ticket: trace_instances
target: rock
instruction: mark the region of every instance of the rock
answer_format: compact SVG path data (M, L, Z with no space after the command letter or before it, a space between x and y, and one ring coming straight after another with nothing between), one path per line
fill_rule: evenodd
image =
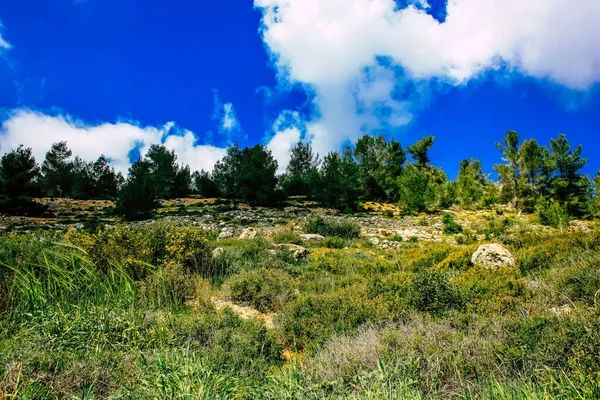
M471 260L473 264L482 266L488 269L497 269L503 267L516 267L516 261L510 252L504 247L498 244L487 244L485 245L481 245L473 255Z
M550 309L550 313L551 312L558 317L568 316L568 315L572 314L574 310L572 306L568 305L564 305L560 307L554 307Z
M486 235L477 235L476 238L477 241L481 241L480 242L485 240L486 239Z
M378 246L380 242L381 241L377 238L374 237L369 239L369 243L374 246Z
M314 241L315 242L319 242L324 240L325 238L326 237L316 234L304 234L300 235L300 237L303 241L308 242Z
M382 229L378 229L377 233L381 236L387 237L388 235L389 237L389 233L386 230Z
M257 236L258 232L257 229L253 228L245 228L239 237L240 240L248 240L253 239Z
M276 244L272 247L276 250L280 250L289 252L297 259L305 258L306 257L310 254L309 250L301 246L292 244Z
M221 231L218 238L221 239L230 239L234 237L233 232L229 230L225 230L225 229Z
M212 257L215 258L216 258L222 255L224 252L225 251L224 248L220 247L216 248L212 251Z

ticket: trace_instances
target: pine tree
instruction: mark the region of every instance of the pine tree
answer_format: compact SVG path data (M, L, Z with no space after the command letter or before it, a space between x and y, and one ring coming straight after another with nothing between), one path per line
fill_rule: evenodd
M407 151L412 157L415 162L414 164L417 168L421 169L425 168L429 165L430 161L429 152L435 141L435 137L430 135L419 140L415 143L407 148Z
M31 148L25 148L19 145L18 149L4 155L0 158L0 212L15 214L33 215L38 214L44 211L45 208L33 202L33 197L42 193L39 189L37 180L39 177L40 169L33 156Z
M148 163L153 183L155 186L157 195L161 199L165 199L172 198L174 195L176 176L177 178L178 167L176 163L177 158L174 151L169 151L166 147L158 145L152 145L146 155L145 160Z
M215 198L220 196L219 190L210 173L203 170L201 172L195 171L192 176L194 192L201 195L205 198Z
M237 197L252 204L272 204L278 202L281 198L276 189L278 181L276 174L278 167L277 162L272 155L271 151L262 145L256 145L250 148L244 148L241 153L241 160L237 174L237 185L238 190Z
M318 168L319 163L318 156L313 155L312 146L308 143L298 142L291 150L291 157L283 179L283 188L287 195L292 196L307 196L311 194L310 180L312 172Z
M240 169L242 154L237 143L235 143L227 148L227 152L223 159L217 162L214 167L212 175L214 181L223 197L228 198L235 198L238 194L238 186L237 173Z
M484 195L487 184L487 178L481 166L480 160L472 158L471 161L465 159L461 162L456 185L456 193L457 199L461 206L465 208L473 208L478 206Z
M152 170L153 164L147 160L139 160L130 167L127 180L120 192L117 202L117 212L122 215L127 220L144 220L152 217L153 210L158 206L158 191L161 189L156 187Z
M521 174L519 148L519 144L520 138L517 132L510 130L503 139L503 143L496 143L496 147L503 155L504 164L498 164L494 165L494 169L498 172L499 178L502 184L502 195L505 200L510 202L516 209L520 210L520 195L522 190L521 186Z
M419 168L416 164L410 163L404 168L403 174L398 179L398 186L400 202L406 212L423 212L430 208L435 202L436 195L433 187L430 183L430 174L425 169Z
M73 184L73 177L72 172L73 168L73 164L70 160L73 152L68 148L67 143L63 142L54 143L51 148L47 153L44 161L41 166L42 180L42 184L46 195L50 197L70 197Z
M360 171L358 166L353 157L353 151L347 147L342 153L338 152L330 152L324 159L319 178L319 188L317 198L324 206L338 209L344 211L356 210L358 207L358 202L361 191L360 180Z

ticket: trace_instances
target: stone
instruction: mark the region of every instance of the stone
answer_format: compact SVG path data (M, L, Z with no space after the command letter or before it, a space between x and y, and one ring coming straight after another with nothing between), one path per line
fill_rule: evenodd
M381 236L387 237L388 235L389 237L389 233L386 230L382 229L378 229L377 233Z
M474 265L478 265L488 269L498 269L504 267L516 267L516 261L508 249L498 244L486 244L478 247L477 251L473 255L471 260Z
M219 248L215 248L212 252L212 256L213 258L217 258L223 254L225 250L221 247L217 247Z
M218 238L221 239L230 239L234 237L233 232L229 230L222 230L220 233Z
M308 242L319 242L324 240L325 238L324 236L316 234L304 234L300 235L300 237L303 241Z
M310 254L309 250L301 246L292 244L276 244L272 247L276 250L279 250L286 251L290 253L297 259L305 258L306 257Z
M378 246L380 242L380 240L378 238L374 237L369 239L370 244L374 246Z
M257 236L258 232L257 229L253 228L245 228L239 237L239 240L248 240L253 239Z

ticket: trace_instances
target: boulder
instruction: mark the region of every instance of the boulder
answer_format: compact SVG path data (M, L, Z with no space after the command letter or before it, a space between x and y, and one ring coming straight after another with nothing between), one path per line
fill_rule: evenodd
M378 246L380 242L379 238L373 237L369 239L369 243L374 246Z
M292 244L275 244L272 249L286 251L290 253L297 259L305 258L306 257L310 254L309 250L301 246Z
M498 244L486 244L478 247L477 251L473 255L471 260L474 265L478 265L488 269L497 269L503 267L516 267L516 261L508 249Z
M253 239L257 236L258 232L256 228L245 228L239 237L240 240L246 240Z
M301 235L300 236L301 240L307 242L319 242L324 240L325 238L326 237L316 234L303 234Z

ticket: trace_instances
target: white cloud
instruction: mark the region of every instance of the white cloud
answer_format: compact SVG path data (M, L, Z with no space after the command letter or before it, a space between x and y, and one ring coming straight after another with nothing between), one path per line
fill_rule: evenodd
M293 146L302 140L303 135L306 130L305 126L297 112L283 111L273 124L272 129L273 134L270 138L266 138L267 143L266 148L272 152L273 156L278 161L278 174L284 173L290 161L290 152Z
M0 21L0 51L9 49L12 47L11 44L6 41L2 36L3 25Z
M535 78L546 79L571 89L584 90L600 81L600 47L596 43L600 33L600 0L448 0L446 21L442 24L426 13L427 1L414 0L411 6L398 10L394 0L254 0L254 5L263 11L262 35L279 73L280 82L306 85L314 94L315 115L306 125L316 150L322 153L338 147L346 140L355 140L364 131L382 126L397 127L409 123L413 113L426 102L434 85L460 85L490 69L507 68Z
M22 144L33 149L33 154L38 162L43 161L45 154L54 142L66 141L74 153L86 160L94 160L102 154L106 155L115 169L125 174L130 164L129 153L136 148L144 155L152 144L164 144L168 149L175 150L180 163L189 164L192 170L212 170L214 163L225 155L225 149L211 146L197 145L194 134L189 131L179 130L172 121L161 127L143 127L132 121L100 124L95 125L74 119L67 115L48 115L38 112L20 109L12 112L3 123L0 135L0 153L9 152Z
M227 103L223 105L223 113L222 117L221 126L222 130L226 132L230 132L238 129L239 125L236 112L234 108L232 103Z

